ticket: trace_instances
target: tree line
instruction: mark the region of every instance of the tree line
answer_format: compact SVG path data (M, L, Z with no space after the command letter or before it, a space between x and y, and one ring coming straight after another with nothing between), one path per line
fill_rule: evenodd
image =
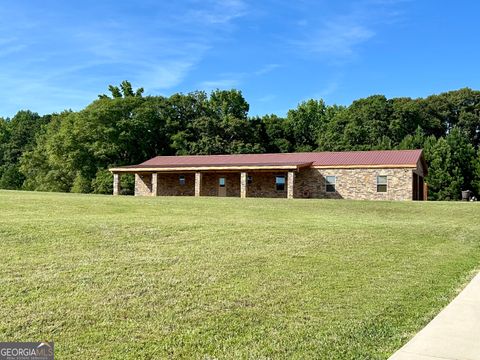
M81 111L69 111L41 116L28 110L19 111L13 118L0 119L0 188L89 193L112 193L112 177L107 168L114 166L136 164L157 155L212 154L390 149L410 149L423 148L429 168L427 180L430 200L458 200L462 190L468 189L480 194L480 92L466 88L418 99L404 98L387 99L384 95L376 95L354 101L350 106L326 105L323 100L308 100L289 110L286 117L271 115L248 117L249 105L239 90L216 90L208 94L202 91L169 96L143 96L143 88L134 90L127 80L119 86L110 86L108 95L103 94ZM130 178L127 188L133 186Z

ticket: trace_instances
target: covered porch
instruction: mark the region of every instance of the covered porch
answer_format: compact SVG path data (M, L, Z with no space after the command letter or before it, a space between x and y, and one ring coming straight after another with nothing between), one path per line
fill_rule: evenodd
M135 174L135 196L204 196L237 197L243 198L252 197L294 198L295 175L302 168L311 164L291 164L278 166L237 167L199 168L153 168L125 167L109 169L113 174L113 195L120 195L122 183L121 178L123 174Z

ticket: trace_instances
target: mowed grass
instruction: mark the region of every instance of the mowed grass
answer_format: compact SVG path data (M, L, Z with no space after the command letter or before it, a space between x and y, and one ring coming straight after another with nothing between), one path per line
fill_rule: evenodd
M239 359L385 359L404 343L452 299L478 268L480 257L480 203L389 202L214 198L143 198L0 191L0 336L3 341L27 341L54 340L57 359L151 359L156 358Z

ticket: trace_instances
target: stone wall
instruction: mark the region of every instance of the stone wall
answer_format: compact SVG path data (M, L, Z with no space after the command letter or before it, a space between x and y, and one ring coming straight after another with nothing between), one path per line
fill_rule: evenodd
M134 192L135 196L148 196L152 195L152 179L151 174L145 173L139 173L135 174L135 187Z
M113 176L113 195L120 195L121 189L121 181L120 174L116 173L114 173Z
M295 192L294 196L297 198L335 198L367 200L412 200L412 169L322 169L308 168L297 173L295 184ZM376 184L377 176L387 175L387 192L377 192L377 188ZM336 176L336 181L335 192L326 192L325 179L326 176Z

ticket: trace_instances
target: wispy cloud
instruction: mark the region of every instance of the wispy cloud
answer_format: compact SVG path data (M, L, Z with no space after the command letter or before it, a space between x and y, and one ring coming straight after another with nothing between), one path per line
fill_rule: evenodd
M323 98L327 97L336 91L337 91L340 85L340 81L337 79L335 79L328 82L327 83L316 95L315 98Z
M240 83L240 79L233 79L223 78L225 79L221 79L206 81L201 82L200 85L201 89L205 90L205 91L209 92L216 89L228 89L237 87Z
M265 103L270 102L276 99L277 96L273 94L268 94L259 98L258 99L259 102Z
M153 2L141 4L147 10L140 13L125 14L130 10L126 4L117 7L100 20L97 16L91 18L75 14L70 21L64 18L64 12L73 10L59 7L48 9L20 4L7 6L0 10L3 19L16 19L0 25L0 34L12 34L8 37L0 37L0 59L4 59L0 72L0 80L9 93L0 94L9 105L2 108L13 109L2 115L10 115L19 108L29 105L36 111L43 112L62 111L64 107L80 108L96 98L97 94L104 92L107 85L128 79L136 86L143 86L147 93L155 93L162 90L173 89L181 84L212 48L229 36L229 25L247 13L248 8L242 0L215 0L204 2L194 0L187 3L164 4ZM89 10L94 13L100 11Z
M142 34L134 33L130 34L107 29L102 30L104 31L83 33L78 36L78 40L82 43L84 51L91 54L96 60L92 65L112 64L121 69L125 68L128 73L128 77L132 82L140 84L148 91L153 92L157 90L172 88L179 85L213 45L209 41L202 39L197 39L195 34L191 34L192 39L188 36L169 33L136 40Z
M296 23L298 31L295 38L290 41L294 45L291 51L298 57L314 61L327 69L322 79L318 81L304 93L304 98L320 98L328 100L339 93L343 86L347 66L357 59L362 55L362 51L366 44L378 39L386 27L401 21L403 14L401 5L409 0L361 0L350 4L346 11L325 14L314 22L307 14L302 14L301 20Z
M307 52L321 55L332 56L343 58L347 56L351 56L354 52L356 46L368 40L374 36L375 32L366 26L352 19L344 18L346 19L337 19L333 22L329 22L321 29L317 31L309 38L298 43Z
M180 84L195 65L195 61L184 60L186 61L169 61L152 64L148 63L139 70L135 79L136 83L140 84L146 89L151 91L154 89L170 89Z
M17 45L3 46L0 49L0 57L2 57L16 53L17 53L26 48L26 45L22 44L15 44Z
M4 38L0 38L0 57L2 57L10 55L18 52L26 48L27 44L23 43L19 43L18 39L15 37L2 37Z
M218 74L217 79L201 81L198 85L200 88L208 92L212 90L219 89L230 89L235 87L239 87L243 83L247 82L253 83L256 81L255 78L269 73L282 66L282 65L274 63L270 63L250 72L246 72L226 73Z
M258 76L260 75L263 75L269 73L274 70L282 66L280 64L272 63L273 64L267 64L253 73Z
M350 10L350 11L340 15L334 15L318 22L318 26L314 27L308 26L304 32L302 37L291 42L305 54L314 55L334 63L341 63L351 59L356 56L361 45L369 41L377 35L377 28L379 24L386 23L390 23L396 21L402 13L394 7L395 5L408 0L368 0L355 3Z
M203 9L194 9L187 12L187 17L192 20L209 24L227 24L235 19L247 15L247 6L245 2L241 0L211 0L209 1L202 1Z

